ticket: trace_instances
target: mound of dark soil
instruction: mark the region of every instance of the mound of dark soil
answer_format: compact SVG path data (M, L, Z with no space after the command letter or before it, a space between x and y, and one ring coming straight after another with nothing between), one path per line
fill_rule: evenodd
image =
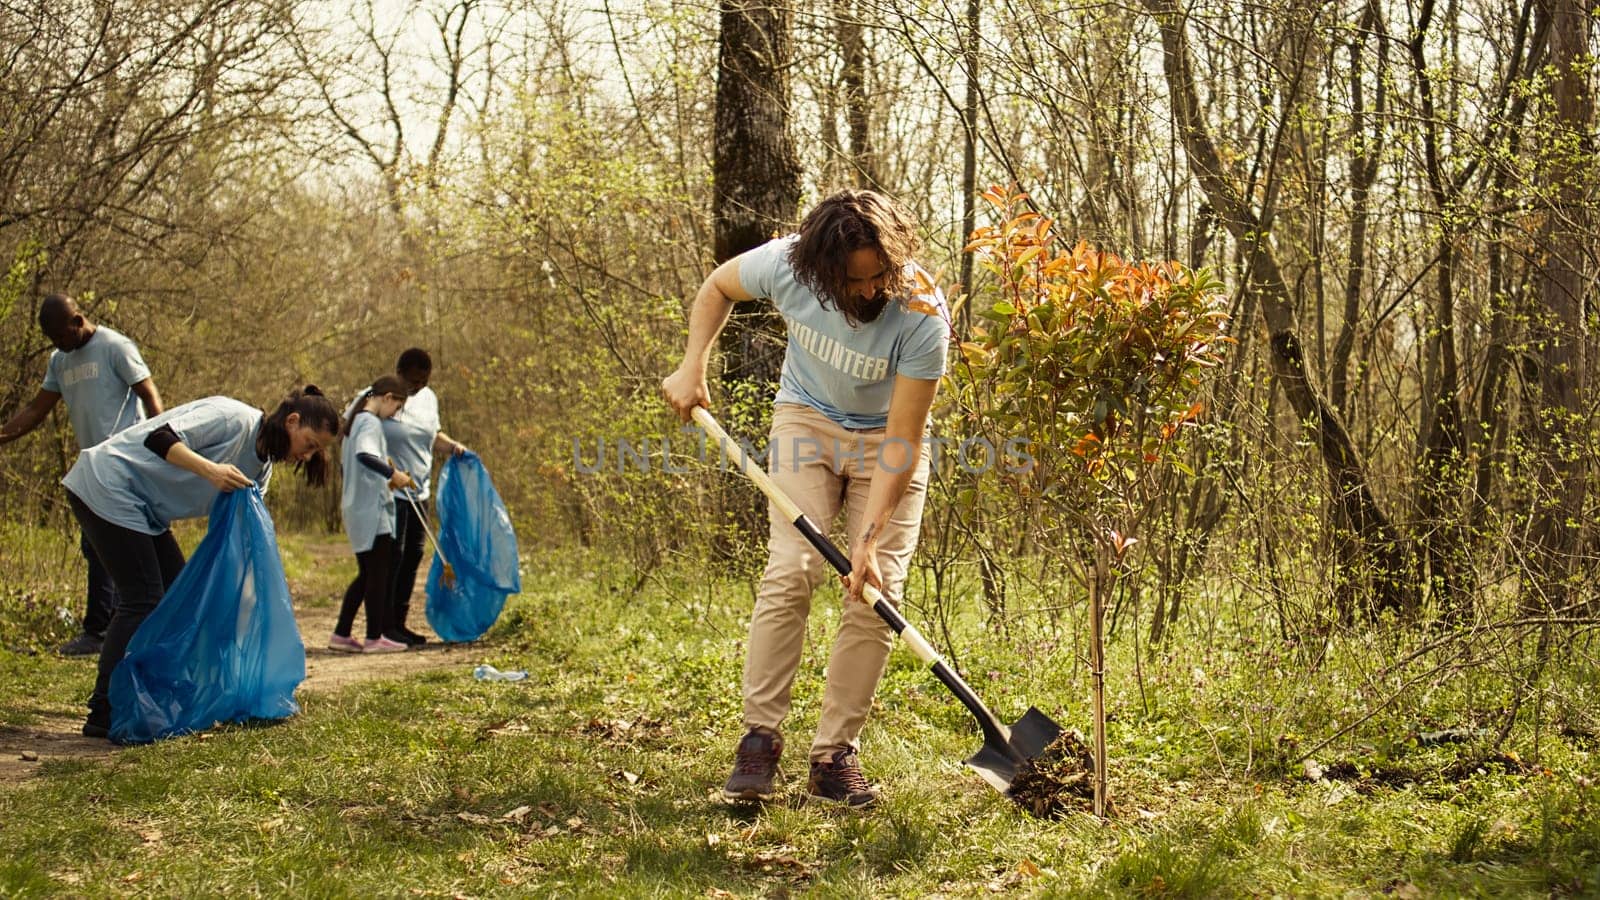
M1074 731L1065 731L1038 756L1021 767L1013 781L1008 795L1031 814L1040 818L1063 818L1073 812L1093 813L1094 761L1092 751L1082 736ZM1107 802L1107 816L1115 816L1109 796Z

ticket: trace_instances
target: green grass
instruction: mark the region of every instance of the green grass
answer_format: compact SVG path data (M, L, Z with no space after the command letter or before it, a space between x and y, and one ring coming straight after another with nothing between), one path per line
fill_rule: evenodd
M0 571L9 574L0 581L0 648L16 653L39 652L58 645L75 635L84 610L85 563L78 549L75 531L70 542L63 539L62 530L6 517L0 520ZM27 572L26 578L16 576Z
M791 799L755 811L726 805L715 797L737 741L741 652L749 587L662 576L629 595L634 576L587 557L531 570L490 639L447 668L326 692L302 691L303 714L273 727L235 727L119 752L105 761L52 762L30 781L0 787L0 896L277 894L439 896L601 895L614 896L996 896L1546 896L1600 891L1600 825L1594 763L1583 742L1545 734L1534 771L1440 774L1462 758L1463 746L1420 747L1400 734L1418 716L1460 715L1480 686L1469 672L1318 755L1360 762L1369 778L1311 783L1294 771L1291 751L1330 731L1364 697L1333 657L1313 676L1249 642L1190 647L1148 664L1140 693L1126 648L1114 648L1111 747L1120 816L1105 827L1082 815L1054 823L1030 819L959 765L978 743L969 718L902 648L896 650L863 742L863 760L887 797L880 810L859 815L797 802L804 746L815 723L835 593L820 593L787 731ZM1064 633L981 633L958 619L964 670L1005 719L1034 703L1065 724L1086 723L1087 696ZM0 650L0 724L75 707L93 675L83 664ZM287 537L285 554L291 579L329 590L342 586L330 540ZM479 661L530 670L523 684L476 683L469 671ZM1304 708L1277 708L1300 696Z
M337 605L347 585L355 575L357 569L354 557L341 535L282 533L279 537L280 555L292 594L298 606L315 608Z

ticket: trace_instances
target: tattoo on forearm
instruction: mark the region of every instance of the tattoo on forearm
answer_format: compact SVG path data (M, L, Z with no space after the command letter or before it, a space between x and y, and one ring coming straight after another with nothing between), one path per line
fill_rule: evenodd
M864 543L873 539L877 532L877 523L870 523L867 527L862 539Z

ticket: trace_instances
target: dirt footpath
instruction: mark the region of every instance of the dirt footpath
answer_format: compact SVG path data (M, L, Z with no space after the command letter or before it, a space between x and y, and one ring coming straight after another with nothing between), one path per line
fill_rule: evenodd
M422 648L400 653L366 655L330 651L325 647L337 617L337 606L325 603L313 608L296 607L295 614L306 649L306 676L296 694L333 692L360 681L395 677L436 668L459 667L465 677L480 653L476 645L442 645L427 628L421 607L422 593L419 586L409 624L431 639ZM21 727L0 726L0 790L30 778L45 761L67 759L97 759L109 757L120 750L106 740L85 738L80 733L83 717L46 716L37 724ZM93 659L80 661L89 670L95 665ZM358 615L357 630L362 628L362 619Z

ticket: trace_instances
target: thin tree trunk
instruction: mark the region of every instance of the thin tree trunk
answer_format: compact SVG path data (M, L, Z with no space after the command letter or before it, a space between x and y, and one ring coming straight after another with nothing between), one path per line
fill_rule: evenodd
M1461 582L1466 572L1457 506L1463 474L1463 445L1455 319L1456 248L1459 228L1451 223L1460 184L1443 170L1438 113L1424 48L1433 12L1433 0L1424 0L1408 48L1421 106L1425 174L1438 223L1435 315L1427 330L1425 381L1418 480L1418 507L1425 534L1423 542L1427 567L1426 580L1430 593L1445 603L1457 603L1470 596L1469 586Z
M1522 292L1507 272L1504 244L1508 238L1503 228L1498 227L1486 249L1490 319L1484 371L1478 391L1478 422L1481 430L1474 441L1472 455L1475 459L1474 483L1469 506L1468 527L1472 535L1481 536L1487 523L1497 452L1507 427L1507 416L1501 405L1513 359L1510 347L1515 300L1511 294ZM1508 166L1499 166L1493 182L1494 196L1504 196L1510 171ZM1517 154L1517 141L1513 138L1512 153Z
M1554 126L1543 130L1546 168L1543 180L1551 201L1543 224L1544 261L1538 276L1542 306L1533 326L1535 353L1538 361L1540 406L1535 412L1535 430L1542 484L1548 489L1537 494L1532 529L1543 579L1544 603L1557 610L1566 606L1574 592L1588 474L1588 455L1580 449L1589 425L1584 399L1587 388L1587 339L1584 319L1587 264L1595 252L1583 192L1593 173L1592 124L1595 104L1588 83L1590 17L1583 0L1541 0L1538 13L1548 21ZM1527 592L1524 603L1535 599L1535 592Z
M1197 475L1191 482L1183 534L1190 537L1177 545L1176 564L1165 576L1176 583L1164 614L1159 608L1152 622L1150 640L1152 651L1165 639L1167 627L1176 623L1181 610L1182 585L1203 570L1218 525L1231 506L1229 493L1223 490L1222 475L1217 469L1238 460L1241 465L1247 453L1240 429L1231 429L1229 447L1215 454L1217 462L1209 463L1203 458L1194 461L1193 468ZM1237 408L1241 405L1246 367L1252 358L1251 341L1254 329L1241 329L1236 344L1229 355L1227 374L1215 388L1208 417L1221 424L1234 422ZM1244 291L1231 315L1235 321L1249 322L1255 318L1256 294Z
M837 6L837 34L842 60L842 81L849 141L848 153L851 163L853 183L859 188L882 189L870 128L871 99L868 90L868 64L863 27L855 11L847 0L842 0Z
M1094 557L1089 575L1090 657L1093 715L1093 751L1095 766L1093 790L1093 810L1096 817L1105 818L1108 798L1108 762L1106 744L1105 674L1103 621L1104 617L1105 596L1111 585L1111 551L1103 534L1093 535Z
M963 52L966 81L966 92L962 115L964 133L962 186L963 190L962 239L964 243L975 229L977 188L976 167L978 144L979 71L978 44L980 37L980 16L981 8L979 0L969 0L966 19L966 31ZM964 252L961 256L960 284L963 298L970 300L973 288L973 254ZM970 320L970 303L964 302L961 307L959 324L961 333L965 334L967 324Z
M1343 316L1330 361L1330 400L1348 421L1352 414L1348 388L1350 374L1349 359L1353 351L1359 322L1360 302L1365 276L1370 195L1378 171L1385 135L1384 121L1387 89L1386 67L1388 44L1376 0L1369 0L1356 33L1349 44L1350 66L1349 84L1351 104L1351 203L1348 260L1344 290ZM1377 94L1374 105L1371 136L1367 134L1363 71L1360 60L1367 33L1378 31Z

